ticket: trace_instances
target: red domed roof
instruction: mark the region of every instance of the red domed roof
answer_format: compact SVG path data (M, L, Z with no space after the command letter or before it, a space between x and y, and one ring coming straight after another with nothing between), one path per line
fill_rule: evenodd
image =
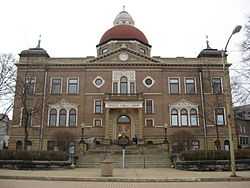
M117 25L106 31L103 35L99 43L99 45L103 44L111 40L136 40L144 44L149 45L148 42L148 41L144 34L140 30L135 27L130 25L125 25L126 24L122 25Z

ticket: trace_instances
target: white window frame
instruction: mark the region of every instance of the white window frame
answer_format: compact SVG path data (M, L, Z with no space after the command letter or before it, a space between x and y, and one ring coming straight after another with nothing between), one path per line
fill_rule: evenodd
M136 94L136 81L130 81L129 84L129 94ZM130 91L131 87L131 83L134 83L134 93L131 93L131 89ZM113 88L113 83L112 86Z
M22 107L19 109L21 110L20 115L19 127L22 127L22 123L23 111L24 108Z
M144 126L148 128L154 128L155 126L154 118L145 118ZM153 126L151 127L147 126L147 120L152 120Z
M181 94L181 81L180 77L168 77L168 92L170 95L177 95ZM179 92L178 93L174 93L172 94L170 88L170 80L172 79L178 79L178 84L179 82L178 86L179 84Z
M213 83L213 79L220 79L221 85L221 93L218 94L223 94L224 93L223 86L223 77L212 77L211 82L211 86L212 94L215 94L216 96L216 93L214 93Z
M100 76L99 76L95 77L95 78L92 82L95 87L100 88L105 84L105 80ZM97 86L95 82L97 79L101 79L102 80L102 84L98 86L98 84Z
M113 81L112 84L112 94L119 94L119 82L117 81ZM117 91L118 92L114 93L114 87L113 87L115 82L116 84L117 82Z
M24 107L19 108L21 109L20 116L19 128L20 127L22 127L22 124L23 112ZM32 116L33 112L31 110L31 126L29 127L34 127L33 124L33 114ZM39 126L34 126L37 127Z
M200 122L199 118L200 118L199 112L199 108L198 105L194 104L191 103L185 100L183 101L172 104L169 105L169 123L171 127L182 127L181 124L181 111L182 109L186 109L188 113L188 125L186 126L182 126L184 127L188 127L193 128L198 127L200 126ZM176 109L178 113L178 126L172 126L171 117L171 113L172 109ZM196 126L192 125L191 124L190 111L191 109L195 109L197 112L197 124Z
M191 108L187 110L189 111L188 112L189 124L190 127L198 127L199 125L199 109L195 108ZM197 124L196 125L192 125L191 122L191 110L194 109L195 109L197 113L196 114L197 118L196 116L197 120Z
M214 109L214 120L215 126L226 126L227 124L227 119L225 109L225 107L217 107L215 108ZM217 121L216 110L218 108L223 108L224 120L224 125L217 125Z
M151 76L146 76L143 80L142 82L145 87L150 88L154 85L155 81ZM146 82L147 79L151 79L152 81L151 85L147 85Z
M186 84L186 80L191 79L195 80L194 81L194 90L195 90L193 94L196 94L197 94L197 90L196 77L184 77L184 82L185 94L192 95L192 94L188 93L187 92Z
M155 113L155 109L154 105L155 107L154 100L152 99L145 99L144 101L145 105L144 106L144 110L145 114L151 114ZM147 109L146 111L147 108L146 103L147 105L147 101L150 101L148 100L152 101L152 113L147 113Z
M75 95L79 94L79 77L68 77L67 80L67 87L66 91L68 91L66 93L70 95ZM77 93L69 93L69 86L68 88L69 84L69 80L70 80L73 79L77 80Z
M92 127L101 128L103 127L103 122L102 118L93 118L93 123ZM96 126L95 123L96 120L100 120L101 122L101 126Z
M61 95L62 94L62 90L63 86L62 88L63 82L63 77L50 77L50 94L53 95ZM53 94L52 91L52 80L54 79L60 79L61 81L60 93L56 94Z
M78 107L76 106L67 106L59 104L60 105L56 104L58 105L51 105L49 106L47 114L48 114L47 121L47 127L53 128L58 127L59 127L59 114L61 109L65 109L66 111L66 126L60 128L76 128L78 125ZM53 108L57 110L56 125L51 127L49 124L50 112L52 108L53 110ZM69 126L69 111L72 109L76 110L76 125L72 127Z
M94 99L94 104L93 108L94 106L93 112L96 114L102 114L103 112L103 100L101 99ZM101 112L96 112L96 101L100 101L101 103Z
M169 119L170 123L169 123L171 127L180 127L180 119L179 115L180 115L179 109L178 109L174 107L172 107L171 109L170 107L169 116L170 118ZM173 109L177 110L177 112L178 118L177 116L178 124L176 125L172 125L172 111Z
M32 84L33 81L34 82L33 95L35 95L36 89L36 77L34 76L29 76L25 77L25 86L27 84L27 80L30 80Z
M58 127L59 123L59 121L58 123L59 119L58 115L59 117L58 109L56 108L52 108L54 107L48 109L48 114L47 127L51 127L52 129L54 127ZM56 125L54 126L50 126L50 112L52 109L56 109L57 113L56 118Z

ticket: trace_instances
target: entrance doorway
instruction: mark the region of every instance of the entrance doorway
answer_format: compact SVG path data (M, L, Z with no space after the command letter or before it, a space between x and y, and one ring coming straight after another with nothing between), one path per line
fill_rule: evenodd
M117 136L116 134L117 138L122 135L123 135L127 136L131 141L131 121L129 117L125 115L121 115L121 117L120 115L117 121L117 132L116 130Z

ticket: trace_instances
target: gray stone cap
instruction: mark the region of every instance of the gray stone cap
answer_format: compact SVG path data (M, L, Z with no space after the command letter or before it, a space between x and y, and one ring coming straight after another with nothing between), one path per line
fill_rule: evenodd
M48 55L47 51L42 48L38 48L39 47L35 48L30 48L26 50L24 50L19 54L21 58L22 57L45 57L49 58L49 53Z
M205 48L207 49L204 49L199 53L198 58L204 57L213 58L221 58L222 56L222 52L220 50L209 48Z

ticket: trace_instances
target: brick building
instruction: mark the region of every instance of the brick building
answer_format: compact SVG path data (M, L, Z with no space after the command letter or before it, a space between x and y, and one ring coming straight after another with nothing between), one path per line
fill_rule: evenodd
M234 111L235 117L236 127L238 139L238 144L240 148L249 148L250 146L250 105L242 105L244 106L240 106L234 107Z
M207 48L201 51L197 58L186 58L182 57L168 58L157 56L151 56L151 45L142 31L135 27L134 21L127 11L121 11L115 19L111 28L105 32L96 47L97 55L77 58L61 58L51 57L40 45L40 41L36 48L31 48L20 53L20 59L18 63L17 84L10 141L10 149L18 149L23 147L25 127L26 123L30 148L34 150L41 148L44 150L51 149L55 143L55 135L61 131L70 133L77 144L81 138L94 138L100 143L115 143L120 135L124 134L131 140L136 137L140 143L160 143L167 139L172 149L175 145L173 139L177 133L192 134L191 149L215 149L215 140L220 140L221 148L228 143L228 136L227 125L230 121L233 125L233 120L226 120L226 102L231 103L231 101L225 101L224 93L225 89L229 84L229 80L224 80L221 52L216 49L211 49L207 41Z

